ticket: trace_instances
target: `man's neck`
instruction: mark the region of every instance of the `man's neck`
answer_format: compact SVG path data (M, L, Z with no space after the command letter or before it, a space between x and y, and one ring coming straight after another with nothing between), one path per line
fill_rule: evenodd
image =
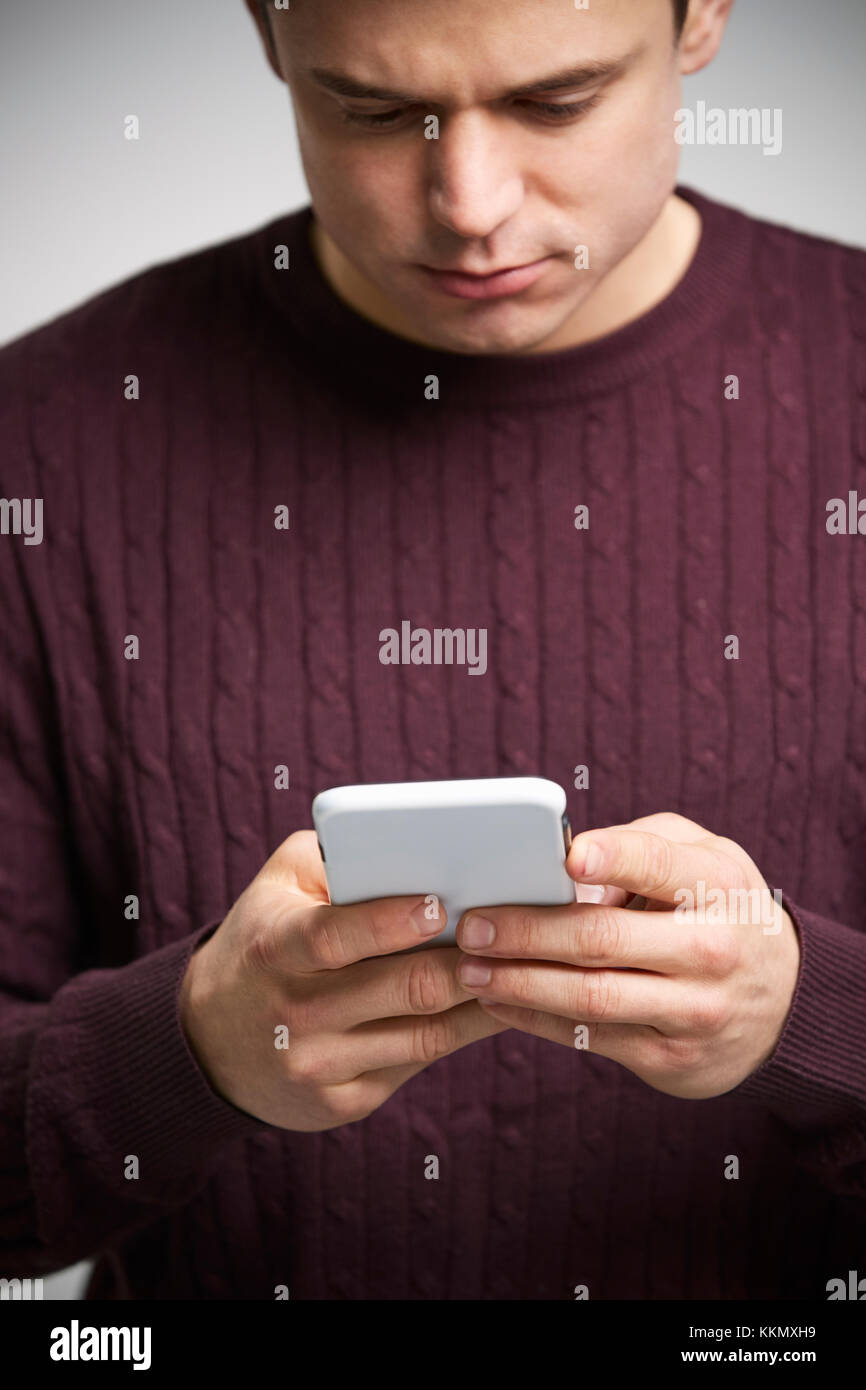
M557 330L528 352L537 353L567 349L604 336L643 316L670 294L686 272L698 248L702 231L701 216L691 204L671 193L654 225L632 251L598 284L590 296ZM334 292L355 311L383 328L418 343L424 341L395 307L344 255L314 216L311 227L311 244L320 270Z

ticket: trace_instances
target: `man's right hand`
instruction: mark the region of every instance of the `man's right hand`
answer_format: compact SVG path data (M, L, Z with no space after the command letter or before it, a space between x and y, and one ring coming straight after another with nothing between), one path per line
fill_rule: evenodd
M425 897L394 897L345 906L331 906L315 832L296 831L283 842L244 891L217 930L192 955L179 992L180 1020L190 1047L213 1088L235 1106L268 1123L287 1130L320 1131L360 1120L382 1105L404 1082L439 1058L508 1027L485 1013L455 977L460 948L446 947L393 955L445 929L445 911L439 906L438 921L425 918ZM274 1045L287 1027L288 1047Z

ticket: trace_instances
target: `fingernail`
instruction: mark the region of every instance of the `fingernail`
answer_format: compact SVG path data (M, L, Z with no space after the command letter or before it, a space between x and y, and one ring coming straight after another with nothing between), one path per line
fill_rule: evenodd
M492 970L480 961L470 959L461 963L459 970L459 976L461 983L470 988L480 987L489 983L492 976Z
M410 919L419 935L423 937L428 937L441 931L445 925L446 915L437 898L431 894L424 902L414 909L410 915Z
M578 883L577 888L576 900L579 902L590 903L601 903L604 897L605 891L605 885L594 885Z
M461 944L471 949L484 948L491 945L495 937L495 925L489 920L479 916L470 916L464 924L461 935Z

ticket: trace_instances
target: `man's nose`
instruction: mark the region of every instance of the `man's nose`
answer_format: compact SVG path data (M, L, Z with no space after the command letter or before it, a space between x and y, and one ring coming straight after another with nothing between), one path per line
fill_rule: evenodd
M438 140L430 140L429 204L435 219L465 240L487 237L520 208L524 195L524 182L514 149L509 146L508 133L497 120L483 113L466 111L440 121Z

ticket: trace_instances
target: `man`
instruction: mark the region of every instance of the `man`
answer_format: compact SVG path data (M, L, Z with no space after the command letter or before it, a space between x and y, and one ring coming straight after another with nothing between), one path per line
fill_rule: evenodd
M312 205L244 237L150 270L7 348L2 356L3 495L45 501L45 543L3 540L2 1012L3 1236L10 1273L40 1273L98 1252L90 1298L821 1298L856 1265L866 1233L866 940L863 930L862 552L857 534L833 534L826 518L862 479L864 253L751 218L676 184L681 77L709 63L721 42L731 0L596 0L587 9L504 0L299 0L284 12L249 3L274 69L290 88ZM425 895L333 909L308 816L314 792L344 782L540 774L565 783L576 836L567 861L583 900L566 909L481 908L460 922L457 947L394 955L426 932ZM488 631L486 680L460 667L383 662L380 634L405 622Z

